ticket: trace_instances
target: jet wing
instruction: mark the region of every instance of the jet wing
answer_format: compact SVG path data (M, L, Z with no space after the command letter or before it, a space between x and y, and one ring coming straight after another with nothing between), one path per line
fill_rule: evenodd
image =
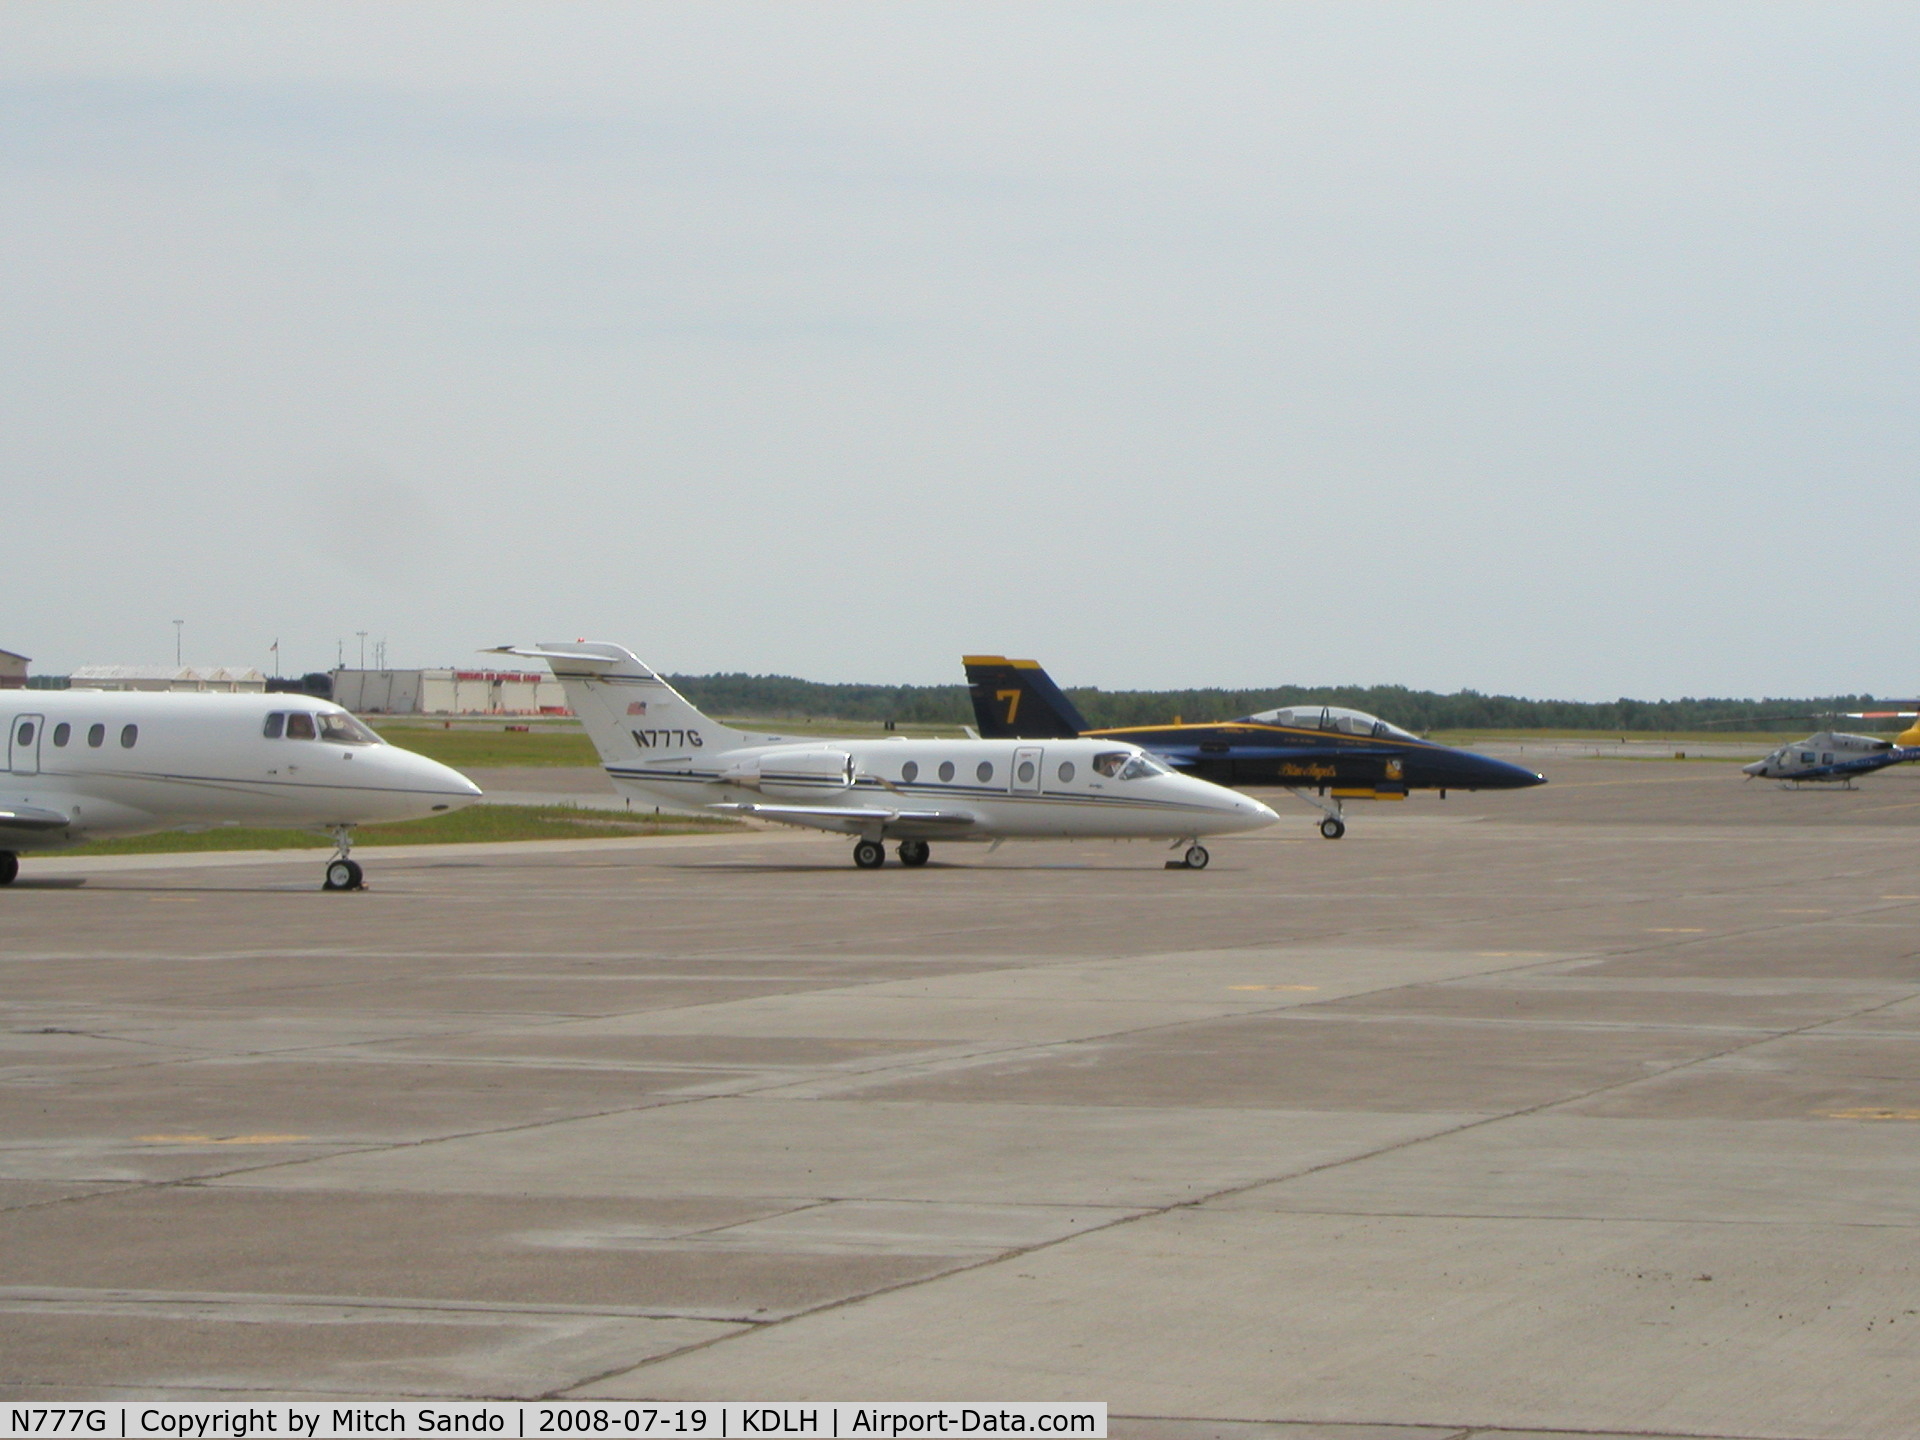
M70 823L70 816L60 812L28 806L0 806L0 830L22 830L40 832L66 828Z
M730 802L704 807L716 812L749 816L792 825L856 834L877 824L886 829L923 827L956 833L977 823L976 817L969 813L853 806L837 807Z

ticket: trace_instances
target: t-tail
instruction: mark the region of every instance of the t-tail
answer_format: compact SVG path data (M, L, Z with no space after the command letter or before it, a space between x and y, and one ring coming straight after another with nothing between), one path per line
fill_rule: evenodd
M588 732L605 767L630 766L637 761L697 760L703 756L774 738L748 735L710 720L649 667L623 646L599 642L546 642L533 646L501 646L487 652L545 661L564 688L570 707Z
M996 656L965 656L964 663L979 735L989 739L1073 739L1090 729L1082 714L1036 662Z

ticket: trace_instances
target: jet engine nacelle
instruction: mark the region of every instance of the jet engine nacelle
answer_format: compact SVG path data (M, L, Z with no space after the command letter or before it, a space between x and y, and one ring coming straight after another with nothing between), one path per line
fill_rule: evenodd
M745 758L730 767L719 777L724 782L776 795L805 796L848 789L853 786L855 767L852 756L845 752L828 749L806 749L777 751Z

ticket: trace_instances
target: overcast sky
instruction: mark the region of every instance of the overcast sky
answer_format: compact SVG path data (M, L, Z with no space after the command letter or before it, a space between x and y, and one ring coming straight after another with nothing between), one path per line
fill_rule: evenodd
M471 664L480 645L581 636L622 641L661 669L775 671L826 680L958 682L963 650L1038 656L1063 683L1126 687L1356 682L1576 697L1914 692L1920 428L1920 9L1908 4L1205 4L195 5L32 4L0 7L0 492L7 514L1 643L55 673L86 662L170 662L179 617L188 661L322 668L383 637L393 665Z

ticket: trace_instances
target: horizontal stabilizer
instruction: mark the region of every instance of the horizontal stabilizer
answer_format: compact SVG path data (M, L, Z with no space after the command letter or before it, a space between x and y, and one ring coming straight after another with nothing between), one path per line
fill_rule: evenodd
M480 652L563 663L571 669L612 668L624 662L637 664L631 653L620 647L599 645L574 647L548 643L536 645L491 647Z

